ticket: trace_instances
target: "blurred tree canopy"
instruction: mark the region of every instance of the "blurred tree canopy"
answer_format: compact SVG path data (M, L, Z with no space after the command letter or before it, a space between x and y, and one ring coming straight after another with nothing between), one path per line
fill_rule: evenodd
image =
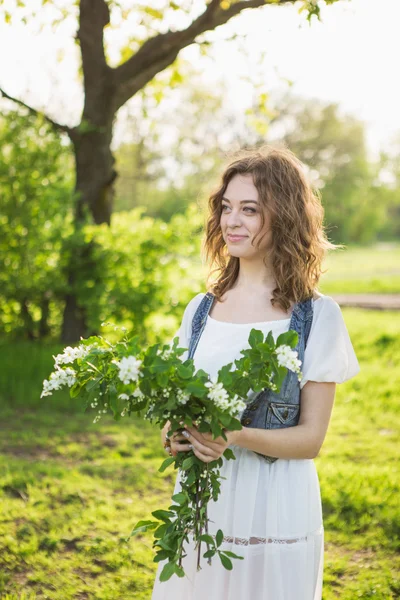
M368 158L364 123L352 116L338 114L339 106L335 103L327 104L315 99L302 99L296 98L289 101L285 106L281 106L278 121L287 123L287 131L280 137L290 148L310 169L310 175L314 184L321 192L328 232L333 241L341 243L369 243L375 241L384 227L388 217L390 201L386 186L377 178L383 166L381 161L374 163Z

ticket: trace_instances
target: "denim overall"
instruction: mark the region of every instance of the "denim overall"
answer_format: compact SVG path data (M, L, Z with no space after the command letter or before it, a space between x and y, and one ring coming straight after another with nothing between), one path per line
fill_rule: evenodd
M282 384L280 392L276 393L266 388L255 394L253 398L249 401L240 418L242 426L265 429L278 429L297 425L300 417L300 387L297 374L289 370ZM291 317L289 329L294 330L298 333L298 342L294 350L298 351L298 357L303 363L305 349L311 328L313 316L313 303L311 297L303 301L295 303ZM205 326L208 314L212 306L215 297L211 292L207 292L201 301L194 315L192 322L192 331L188 351L188 357L192 359L200 338ZM275 462L278 458L256 453L270 463Z

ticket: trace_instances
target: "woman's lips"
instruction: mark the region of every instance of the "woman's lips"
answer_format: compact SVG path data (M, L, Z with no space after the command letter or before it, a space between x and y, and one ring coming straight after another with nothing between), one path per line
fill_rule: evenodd
M233 242L237 242L242 240L246 238L248 236L240 236L228 234L228 240Z

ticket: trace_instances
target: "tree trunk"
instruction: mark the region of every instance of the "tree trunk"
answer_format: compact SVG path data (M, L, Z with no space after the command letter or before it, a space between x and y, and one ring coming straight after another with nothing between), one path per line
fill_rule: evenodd
M76 168L76 180L75 193L77 193L75 215L75 231L78 231L87 220L84 207L88 208L90 216L95 224L106 223L110 226L113 207L114 185L116 174L114 167L114 158L111 151L112 127L112 119L108 119L108 124L98 127L93 126L91 131L75 135L72 140L74 145ZM81 245L70 255L66 272L69 291L66 295L61 336L61 342L71 344L77 342L81 337L88 337L87 318L84 307L79 305L76 287L77 278L76 267L84 262L86 263L91 260L90 253L92 249L88 246Z
M50 293L46 292L43 296L40 305L41 312L41 316L39 324L39 339L43 339L49 334L50 330L48 321L49 315Z
M28 298L24 298L20 301L21 309L21 315L24 322L26 334L29 340L35 340L36 338L34 330L34 321L30 313L29 308L29 302Z
M115 160L111 151L112 123L100 128L105 131L88 132L75 138L74 143L76 170L76 184L75 191L78 195L77 200L76 220L80 223L84 220L83 206L87 204L95 224L106 223L110 225L114 199L113 186L116 176L114 165Z

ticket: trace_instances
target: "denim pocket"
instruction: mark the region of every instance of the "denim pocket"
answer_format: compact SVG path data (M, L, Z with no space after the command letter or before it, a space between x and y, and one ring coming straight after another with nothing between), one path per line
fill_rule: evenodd
M299 418L300 408L299 404L291 404L283 402L270 402L268 408L266 416L266 428L279 428L297 425Z

